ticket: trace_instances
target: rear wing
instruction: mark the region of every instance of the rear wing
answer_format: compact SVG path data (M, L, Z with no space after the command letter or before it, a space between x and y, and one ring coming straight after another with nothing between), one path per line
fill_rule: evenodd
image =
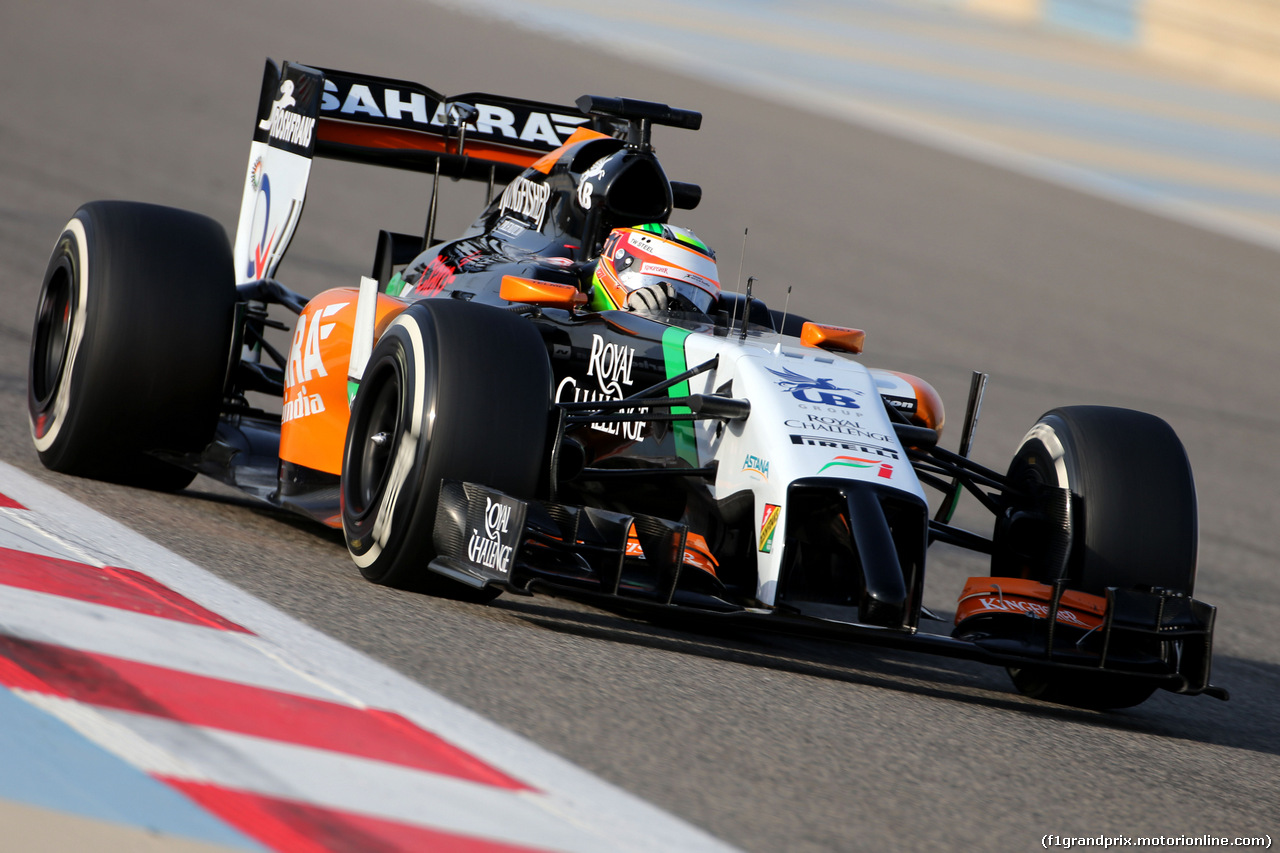
M576 107L480 93L446 97L417 83L288 63L266 60L234 249L238 283L273 277L300 219L312 157L321 157L471 179L507 182L546 154L561 147L580 127L588 127L612 134L625 133L625 122L585 115Z
M508 181L544 155L561 147L579 127L587 126L613 134L614 124L602 124L573 107L482 93L469 93L447 98L419 84L320 68L325 78L318 125L317 156L420 171L434 171L437 160L445 176Z

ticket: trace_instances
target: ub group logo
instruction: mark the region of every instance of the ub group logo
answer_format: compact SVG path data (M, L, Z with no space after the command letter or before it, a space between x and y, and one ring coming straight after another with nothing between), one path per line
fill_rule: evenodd
M863 392L836 386L830 378L810 378L784 367L782 371L766 368L771 373L781 378L776 384L788 392L796 399L806 403L833 406L848 409L858 409L862 407L854 397L833 392L845 391L859 396Z

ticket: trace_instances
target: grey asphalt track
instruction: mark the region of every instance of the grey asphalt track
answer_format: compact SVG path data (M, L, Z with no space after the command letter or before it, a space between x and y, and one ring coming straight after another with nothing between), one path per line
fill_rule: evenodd
M797 111L497 24L407 0L179 3L0 2L0 321L0 456L315 626L745 850L1028 850L1045 836L1278 835L1280 764L1280 548L1276 541L1280 387L1275 330L1280 327L1280 257L1275 252L808 112ZM28 342L37 289L53 239L79 203L96 198L131 198L197 209L233 228L264 56L418 80L445 93L479 90L567 103L585 92L659 100L705 113L700 133L659 128L654 137L670 176L703 184L704 204L681 220L719 249L729 279L749 227L744 266L772 302L793 284L792 310L868 329L867 362L928 377L952 408L945 444L953 448L971 368L992 373L974 455L999 468L1036 417L1056 404L1101 403L1149 410L1169 420L1185 441L1197 474L1202 522L1199 597L1220 606L1215 680L1233 691L1230 703L1161 694L1133 711L1102 714L1058 708L1017 697L1000 670L900 653L767 637L705 635L636 623L550 600L506 598L484 608L375 588L360 579L339 540L317 528L256 507L205 479L175 498L51 475L42 470L27 437L24 400ZM280 277L304 293L354 281L368 268L378 227L413 232L424 222L428 183L327 161L316 165L304 222ZM940 547L932 556L929 606L949 614L964 577L985 572L981 561ZM462 227L479 208L482 187L449 186L440 233ZM983 514L970 502L960 519L983 531Z

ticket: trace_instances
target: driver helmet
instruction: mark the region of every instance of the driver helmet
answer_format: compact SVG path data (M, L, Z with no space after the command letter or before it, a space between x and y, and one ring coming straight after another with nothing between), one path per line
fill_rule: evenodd
M625 307L629 293L641 287L670 283L683 302L704 313L709 312L720 291L714 252L689 229L665 224L645 224L640 226L613 229L605 241L592 278L593 287L591 305L594 310L607 310Z

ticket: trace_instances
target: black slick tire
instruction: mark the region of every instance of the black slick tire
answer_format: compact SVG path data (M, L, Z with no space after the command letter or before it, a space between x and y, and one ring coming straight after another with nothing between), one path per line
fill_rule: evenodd
M235 289L231 249L222 226L208 217L186 211L135 202L101 201L82 205L59 236L44 276L34 328L28 378L28 407L33 440L43 465L58 472L163 490L184 488L195 474L159 459L151 453L198 454L212 438L221 405L234 318Z
M1034 494L1043 487L1066 488L1071 494L1068 525L1050 534L1066 538L1056 547L1027 547L1026 537L1012 533L1008 517L996 521L992 576L1018 576L1049 584L1065 576L1068 588L1102 596L1108 587L1149 589L1160 588L1188 595L1193 594L1197 566L1198 526L1196 491L1187 452L1171 427L1157 416L1126 409L1097 406L1076 406L1057 408L1043 415L1023 439L1007 474L1014 485ZM1067 672L1031 666L1009 670L1015 685L1024 695L1057 703L1097 709L1129 708L1146 700L1155 689L1148 683L1099 673ZM1066 549L1067 560L1052 558Z
M364 576L372 582L470 600L487 600L498 593L490 587L480 591L429 571L427 565L434 557L433 528L442 480L449 479L478 483L524 499L534 498L546 461L547 428L551 397L551 368L541 337L530 320L501 309L454 300L430 299L412 304L394 320L376 344L353 404L344 453L342 480L343 527L349 551Z

